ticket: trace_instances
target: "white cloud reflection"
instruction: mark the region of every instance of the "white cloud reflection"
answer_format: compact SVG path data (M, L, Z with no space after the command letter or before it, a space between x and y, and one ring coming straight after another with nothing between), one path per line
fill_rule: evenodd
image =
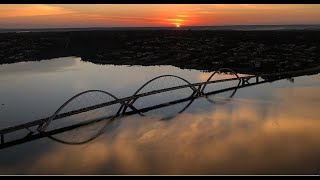
M104 135L87 145L81 147L56 144L47 151L35 156L32 165L24 166L24 163L16 166L1 168L2 170L6 169L10 172L23 167L27 173L36 174L147 174L306 174L316 174L320 165L320 153L319 132L320 123L317 108L320 104L320 99L314 99L310 106L310 101L319 88L296 88L292 93L290 89L278 89L274 95L283 100L277 104L250 102L245 103L235 100L232 104L215 107L209 112L184 113L170 121L160 121L154 118L134 116L123 119L122 124L116 131L117 135L112 138Z

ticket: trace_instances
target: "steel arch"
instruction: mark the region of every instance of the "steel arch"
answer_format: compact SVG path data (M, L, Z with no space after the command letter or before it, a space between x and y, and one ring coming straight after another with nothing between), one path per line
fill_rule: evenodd
M113 123L117 121L117 117L112 117L110 118L105 119L102 121L107 120L109 120L100 131L99 131L91 137L86 140L79 142L69 142L65 140L62 140L58 138L54 137L51 135L50 135L45 136L52 140L63 144L74 145L79 145L87 143L91 141L92 141L97 138L104 133L105 133L107 127ZM87 125L91 125L92 121L90 124Z
M78 97L84 94L92 92L100 92L105 94L111 97L120 102L117 102L121 104L121 106L116 115L117 116L121 110L122 107L127 105L123 102L119 101L119 98L118 98L112 94L108 92L100 90L88 90L77 94L68 100L61 106L57 109L53 115L44 123L40 125L39 126L37 129L39 132L43 132L48 126L50 123L63 108L67 105L73 100Z
M236 72L229 68L221 68L219 69L211 74L211 75L207 80L205 84L202 85L204 86L199 86L198 92L199 91L201 93L203 93L204 90L207 85L215 74L224 70L226 70L230 72L234 75L239 79L239 83L241 80L238 78L240 78Z
M193 90L193 94L191 96L195 95L195 94L199 93L198 89L193 86L192 85L190 82L183 78L175 75L163 75L156 77L150 80L145 83L133 93L132 97L136 96L142 89L152 82L158 79L165 77L172 77L177 78L183 81L189 85L188 87ZM135 98L133 99L132 99L127 102L127 106L123 109L123 113L125 113L127 109L127 107L131 107L136 100L140 98ZM141 115L143 114L138 113Z

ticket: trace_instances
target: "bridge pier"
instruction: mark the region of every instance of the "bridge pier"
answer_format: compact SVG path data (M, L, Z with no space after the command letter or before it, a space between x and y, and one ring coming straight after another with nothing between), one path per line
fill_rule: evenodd
M1 134L1 144L5 143L4 142L4 136L5 135Z
M249 82L250 78L243 78L242 80L241 78L242 84L242 85L249 84L251 84Z

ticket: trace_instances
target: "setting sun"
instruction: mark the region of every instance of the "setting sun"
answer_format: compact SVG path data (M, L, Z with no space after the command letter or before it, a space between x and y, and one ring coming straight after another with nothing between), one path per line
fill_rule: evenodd
M176 27L180 27L180 24L176 24Z

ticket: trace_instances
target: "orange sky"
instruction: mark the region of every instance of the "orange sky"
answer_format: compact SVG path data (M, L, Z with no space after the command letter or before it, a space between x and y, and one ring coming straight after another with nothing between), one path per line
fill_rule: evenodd
M12 5L4 4L0 6L0 28L35 28L58 27L86 27L139 26L174 26L178 25L185 26L196 25L194 26L223 25L270 24L320 24L320 5L277 4L276 5L268 4L203 4L199 5L193 4L186 5L182 4L159 4L145 5L133 4L127 5L123 4L119 5L103 4L96 5L92 4L66 4L60 5L54 4L40 4Z

